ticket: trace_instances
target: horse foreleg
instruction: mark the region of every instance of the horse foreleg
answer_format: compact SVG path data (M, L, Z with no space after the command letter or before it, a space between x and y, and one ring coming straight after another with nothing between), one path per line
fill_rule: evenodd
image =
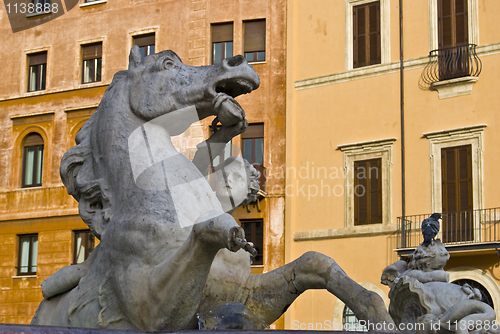
M383 299L374 292L367 290L348 277L334 260L322 254L315 252L307 252L295 261L265 274L251 275L246 284L248 295L244 297L243 303L267 323L271 324L281 316L295 299L304 291L310 289L326 289L345 303L356 315L360 319L367 320L373 323L394 323L386 310Z
M206 220L194 225L189 237L176 252L173 256L149 270L145 268L135 268L124 273L120 277L125 277L124 286L130 282L134 285L142 282L146 284L143 289L135 290L136 294L132 296L127 295L134 303L127 313L137 328L143 330L174 330L185 329L191 325L201 299L202 291L208 276L212 262L219 249L226 248L235 251L241 247L244 240L244 232L237 224L232 216L224 213L217 217ZM131 291L129 288L124 291Z

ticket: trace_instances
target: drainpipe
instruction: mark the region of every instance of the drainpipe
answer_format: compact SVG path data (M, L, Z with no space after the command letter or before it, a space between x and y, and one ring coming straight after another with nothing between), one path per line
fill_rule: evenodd
M404 248L406 247L405 215L406 204L405 197L405 143L404 110L404 78L403 55L403 0L399 0L399 19L400 55L400 113L401 135L401 177L402 195L401 199L402 201L402 210L401 233L401 247Z

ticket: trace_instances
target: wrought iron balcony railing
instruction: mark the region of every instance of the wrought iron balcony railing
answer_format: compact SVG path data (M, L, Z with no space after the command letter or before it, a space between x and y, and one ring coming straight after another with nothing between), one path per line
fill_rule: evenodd
M442 214L442 218L440 230L437 236L446 246L457 245L467 245L491 243L500 242L500 208L492 208L490 209L484 209L456 212ZM402 217L398 217L397 245L398 249L415 248L423 241L421 230L421 225L422 221L430 216L430 214L419 214L421 215L404 216L404 226L402 223Z
M434 83L441 81L470 76L478 77L482 69L482 63L476 53L476 44L469 44L467 45L457 46L434 50L429 53L429 61L421 75L420 87L428 89Z

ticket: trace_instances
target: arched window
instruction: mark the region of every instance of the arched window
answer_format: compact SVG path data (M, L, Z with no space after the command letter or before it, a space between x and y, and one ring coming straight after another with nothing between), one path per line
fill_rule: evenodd
M42 175L43 157L44 145L43 138L39 134L35 133L31 133L24 139L23 152L22 184L22 187L33 187L42 185Z
M487 289L484 286L477 282L473 280L469 279L461 279L451 282L453 283L462 286L467 283L470 287L478 289L481 293L482 298L481 301L487 304L493 308L494 308L494 304L491 296Z
M343 330L346 331L357 331L366 332L368 331L366 326L362 324L360 324L359 320L351 309L347 306L345 306L343 312L342 318L343 326Z

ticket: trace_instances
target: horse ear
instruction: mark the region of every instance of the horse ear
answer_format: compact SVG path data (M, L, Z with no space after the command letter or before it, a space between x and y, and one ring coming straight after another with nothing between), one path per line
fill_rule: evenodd
M131 49L129 57L129 69L131 69L137 67L141 62L141 56L139 48L137 45L134 45Z

